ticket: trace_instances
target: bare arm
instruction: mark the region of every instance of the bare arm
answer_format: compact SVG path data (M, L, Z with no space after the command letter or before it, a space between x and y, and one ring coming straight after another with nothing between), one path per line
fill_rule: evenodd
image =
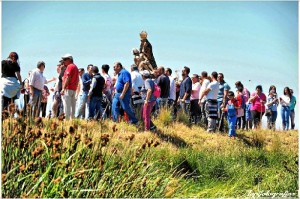
M123 99L125 95L125 94L127 91L129 87L129 82L126 82L124 86L123 90L120 96L120 99Z

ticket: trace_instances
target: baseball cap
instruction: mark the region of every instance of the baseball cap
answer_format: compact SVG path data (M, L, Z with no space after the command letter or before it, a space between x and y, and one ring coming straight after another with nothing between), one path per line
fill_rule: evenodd
M62 59L67 59L68 58L73 60L73 58L71 54L68 53L66 54L63 56L62 55Z
M144 70L141 72L142 76L146 77L150 77L150 72L148 70Z
M45 62L41 61L40 60L37 64L38 69L41 65L43 65L45 66Z

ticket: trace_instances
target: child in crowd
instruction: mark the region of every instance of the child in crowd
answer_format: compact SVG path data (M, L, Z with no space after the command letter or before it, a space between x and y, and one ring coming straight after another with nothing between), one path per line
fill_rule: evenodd
M238 101L236 100L234 96L234 92L230 91L229 90L227 97L228 95L229 100L225 108L222 109L222 111L227 112L227 116L229 129L229 137L231 137L235 138L236 136L236 130L235 125L236 127L237 114L237 110L239 107Z

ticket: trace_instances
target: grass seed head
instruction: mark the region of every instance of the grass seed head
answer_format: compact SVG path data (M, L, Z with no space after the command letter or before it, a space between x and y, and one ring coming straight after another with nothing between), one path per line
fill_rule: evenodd
M75 132L75 128L72 126L69 127L69 132L70 134L74 134Z

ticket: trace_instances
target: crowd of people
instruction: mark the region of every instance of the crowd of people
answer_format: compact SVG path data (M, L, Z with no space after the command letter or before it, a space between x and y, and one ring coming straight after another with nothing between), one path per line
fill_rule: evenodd
M115 125L120 121L120 116L133 125L144 123L144 130L155 130L156 126L150 119L164 107L170 110L173 120L177 117L178 111L182 110L187 116L191 124L202 124L206 126L208 132L224 131L227 122L229 137L236 137L236 129L254 129L259 128L263 115L267 116L268 129L274 129L277 116L278 105L281 105L282 130L294 129L295 125L294 121L296 100L292 89L285 87L283 93L278 97L275 85L270 86L267 96L264 92L261 85L256 86L256 90L251 94L241 81L237 81L233 90L226 82L223 73L213 72L209 75L205 70L200 74L190 74L190 67L184 66L181 72L182 79L180 82L178 76L172 77L173 69L160 66L155 68L151 71L147 70L142 70L135 64L130 65L131 71L126 70L120 61L113 64L114 76L109 76L110 65L102 64L101 69L90 63L86 69L77 67L71 54L63 55L57 66L57 78L46 79L43 74L46 65L43 61L39 61L35 70L29 72L28 78L22 81L17 52L11 52L7 59L2 61L1 93L2 97L2 110L7 109L10 103L19 98L20 91L24 94L24 115L33 117L46 116L47 97L53 92L52 107L48 116L54 118L64 114L66 120L76 118L92 120L112 119ZM56 80L54 87L49 89L46 85Z

